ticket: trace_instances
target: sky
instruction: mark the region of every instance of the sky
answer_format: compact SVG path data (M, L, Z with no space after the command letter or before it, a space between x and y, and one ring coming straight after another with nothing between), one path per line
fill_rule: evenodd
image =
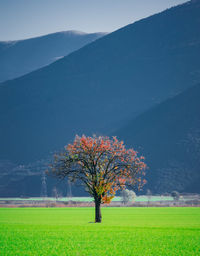
M34 37L61 31L76 30L90 33L93 32L111 32L140 19L162 11L173 6L186 2L186 0L0 0L0 41L16 40Z

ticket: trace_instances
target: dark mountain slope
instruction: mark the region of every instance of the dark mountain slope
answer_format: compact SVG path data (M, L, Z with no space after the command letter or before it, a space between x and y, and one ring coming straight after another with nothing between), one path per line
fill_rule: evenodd
M135 147L146 156L146 160L150 169L148 171L148 187L155 192L169 192L173 190L188 192L200 192L200 99L200 84L189 89L177 96L162 103L141 115L128 124L128 125L117 132L117 134L120 138L124 139L127 144Z
M43 67L72 52L79 49L89 43L97 39L106 34L107 33L95 33L89 34L81 32L75 31L65 31L51 34L39 37L23 40L3 42L0 42L0 81L4 81L9 79L13 79L37 69Z
M69 185L67 180L62 181L45 175L46 187L43 182L42 177L44 177L44 173L46 169L48 158L42 161L38 161L32 164L24 165L16 165L7 161L0 161L0 195L2 197L13 197L30 196L30 197L34 196L38 197L39 196L43 196L46 189L48 196L54 196L53 191L56 187L60 194L67 196L69 189ZM79 186L73 184L71 187L71 191L73 196L80 196L87 195L80 183Z
M171 9L125 27L94 42L58 61L42 69L19 78L0 85L0 138L1 144L0 157L14 161L28 162L46 156L49 152L62 147L77 133L85 133L90 134L94 132L106 133L116 129L116 125L123 125L126 119L138 115L155 104L164 100L191 86L200 80L200 1L193 3L188 3Z

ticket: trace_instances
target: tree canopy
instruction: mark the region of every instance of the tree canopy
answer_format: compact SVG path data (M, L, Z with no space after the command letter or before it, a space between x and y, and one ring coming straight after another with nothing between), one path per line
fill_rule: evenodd
M112 138L100 136L87 137L83 135L82 137L76 136L73 143L66 146L63 152L55 155L55 160L50 171L57 177L63 179L67 177L73 182L77 180L81 180L89 194L94 198L96 211L96 215L95 222L101 222L101 218L100 205L104 203L110 203L119 189L125 189L126 185L136 186L140 189L146 181L143 177L145 173L146 164L144 162L144 156L139 157L137 152L132 149L126 149L124 144L115 137Z

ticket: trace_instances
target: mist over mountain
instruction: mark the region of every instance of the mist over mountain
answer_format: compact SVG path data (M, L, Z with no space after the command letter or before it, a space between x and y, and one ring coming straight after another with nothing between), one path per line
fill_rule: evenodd
M82 32L76 31L64 31L34 38L24 40L10 41L0 41L0 82L18 77L35 70L45 66L67 55L72 52L77 50L89 43L105 35L107 33L92 33L90 34Z
M158 14L134 23L101 38L77 51L72 53L48 66L19 78L0 84L0 139L1 143L0 154L0 159L5 159L18 164L27 164L47 157L49 153L58 150L71 141L76 134L110 134L126 124L128 120L134 119L142 113L171 97L173 97L200 82L200 1L193 1L170 9ZM154 190L161 191L158 185L151 185Z
M135 147L146 156L146 160L149 167L147 173L148 187L153 191L158 193L169 192L175 190L182 192L191 192L200 193L200 108L200 84L199 84L168 100L154 107L130 122L130 123L115 133L122 139L124 139L127 145Z

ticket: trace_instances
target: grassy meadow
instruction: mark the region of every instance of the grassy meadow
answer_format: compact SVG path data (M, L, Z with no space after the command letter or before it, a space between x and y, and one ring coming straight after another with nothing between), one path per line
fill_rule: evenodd
M93 223L94 217L94 208L0 208L0 255L5 256L27 256L31 255L38 256L64 255L68 256L72 255L87 256L85 255L97 256L122 255L126 256L133 255L135 256L140 255L145 256L156 255L183 256L200 255L200 208L115 208L111 207L102 209L103 221L100 225Z

